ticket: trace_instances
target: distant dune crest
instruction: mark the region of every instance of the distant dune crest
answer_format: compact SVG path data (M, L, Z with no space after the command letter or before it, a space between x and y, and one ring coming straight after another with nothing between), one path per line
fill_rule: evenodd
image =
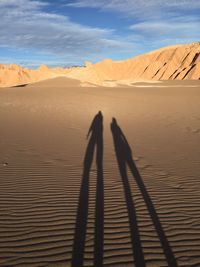
M86 62L85 67L67 68L63 68L59 67L55 68L49 68L44 65L41 66L36 70L27 69L14 64L10 65L6 65L0 64L0 86L2 87L33 83L39 81L54 78L59 76L63 76L81 81L83 85L86 84L113 86L120 84L124 84L129 85L133 82L138 81L143 81L177 80L200 80L200 42L194 44L170 46L138 56L137 57L122 61L114 61L109 59L93 64L90 62Z

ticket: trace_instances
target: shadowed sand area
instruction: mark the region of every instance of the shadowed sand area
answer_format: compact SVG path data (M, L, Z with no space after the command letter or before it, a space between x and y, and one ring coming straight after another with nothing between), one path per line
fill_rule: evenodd
M200 81L174 81L158 83L139 83L129 87L80 87L78 81L62 78L55 79L20 87L0 89L0 225L0 266L74 266L107 266L118 267L131 266L163 267L167 266L194 267L200 266L200 121ZM95 116L99 111L103 112L92 125L90 134L87 140L87 133ZM114 116L116 121L111 122Z

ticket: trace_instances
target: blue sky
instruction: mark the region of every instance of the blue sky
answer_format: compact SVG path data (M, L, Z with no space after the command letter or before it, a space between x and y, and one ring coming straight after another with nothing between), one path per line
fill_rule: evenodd
M0 63L15 63L30 67L36 67L43 63L52 66L58 66L83 65L85 61L89 61L96 62L106 58L110 58L117 60L133 57L136 55L156 49L164 46L183 43L188 43L200 41L200 0L90 0L59 0L55 1L47 0L43 1L39 0L0 0Z

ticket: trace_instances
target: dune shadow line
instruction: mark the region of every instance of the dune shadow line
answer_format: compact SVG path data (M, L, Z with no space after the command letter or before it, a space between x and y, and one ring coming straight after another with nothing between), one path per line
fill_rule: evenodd
M90 138L86 150L83 166L83 172L81 185L78 206L75 229L75 233L74 240L72 256L72 267L79 267L83 266L84 262L84 252L86 235L87 227L88 211L89 203L89 184L90 172L94 155L95 148L96 146L96 159L97 173L96 194L95 217L95 226L94 249L94 266L100 267L103 266L103 248L104 226L104 199L103 164L103 117L100 111L94 118L88 132L87 139L90 135Z
M21 85L12 86L13 88L24 87L25 87L29 84L19 84Z
M142 194L143 198L148 210L161 244L169 267L176 267L178 266L174 255L159 218L153 203L137 168L132 156L132 152L127 140L121 129L118 125L116 119L113 118L111 125L111 129L112 133L118 165L122 180L124 188L125 195L128 212L130 225L131 238L135 263L136 267L141 267L145 266L144 256L142 251L142 247L138 227L137 220L136 211L131 193L130 185L128 181L126 165L127 164L132 174L135 178L136 183Z

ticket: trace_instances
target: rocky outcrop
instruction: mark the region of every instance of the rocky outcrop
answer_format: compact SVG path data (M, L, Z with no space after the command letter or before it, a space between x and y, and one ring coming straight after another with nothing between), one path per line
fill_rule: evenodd
M59 76L66 75L69 71L69 69L57 68L48 68L47 66L43 65L39 67L39 68L35 70L24 68L20 66L16 65L5 65L1 64L0 67L0 86L2 87L6 87L33 83L39 81L57 77Z
M158 81L161 80L177 80L194 79L192 80L200 79L200 43L196 43L188 45L182 45L167 47L142 55L138 56L134 58L122 61L113 61L109 59L103 61L95 64L87 64L86 68L77 70L74 70L69 74L73 77L88 81L88 82L99 83L103 81L118 81L131 80L129 81L152 80Z
M85 67L63 68L49 68L43 64L38 70L31 70L15 65L0 65L0 86L10 86L34 82L60 76L64 76L79 80L84 84L104 85L120 83L128 84L135 81L154 80L152 81L169 80L195 80L200 79L200 42L187 45L179 45L167 47L126 60L122 61L114 61L109 59L93 64L90 62L86 62Z

